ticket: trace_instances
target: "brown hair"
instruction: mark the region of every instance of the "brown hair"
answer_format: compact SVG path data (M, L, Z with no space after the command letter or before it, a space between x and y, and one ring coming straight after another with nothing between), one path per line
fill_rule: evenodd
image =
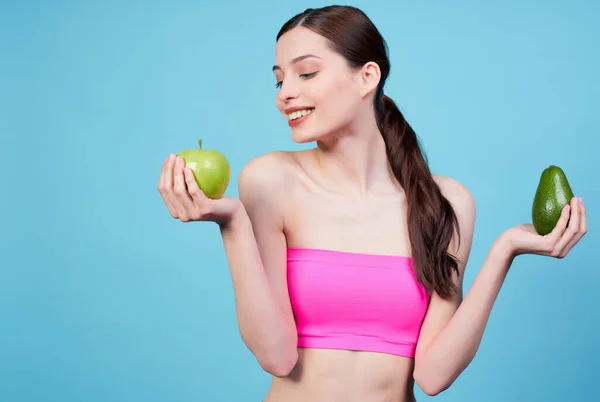
M456 288L452 281L452 269L458 273L456 258L447 252L455 229L459 233L457 218L450 204L434 180L429 169L426 157L420 146L418 138L392 99L383 94L383 87L391 71L386 42L370 19L360 9L349 6L329 6L315 9L310 8L292 18L284 24L277 36L277 40L285 33L295 27L300 26L311 30L327 39L332 49L343 56L352 68L361 68L366 62L377 62L381 71L381 78L375 98L374 107L380 130L385 142L388 159L395 176L406 192L408 209L408 227L416 275L419 281L429 292L436 291L440 296L445 298L451 295Z

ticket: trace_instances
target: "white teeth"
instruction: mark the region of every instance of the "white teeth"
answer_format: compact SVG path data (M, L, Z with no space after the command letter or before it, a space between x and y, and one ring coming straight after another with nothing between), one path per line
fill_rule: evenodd
M294 120L301 117L311 113L314 109L307 109L305 110L298 111L288 114L287 116L289 120Z

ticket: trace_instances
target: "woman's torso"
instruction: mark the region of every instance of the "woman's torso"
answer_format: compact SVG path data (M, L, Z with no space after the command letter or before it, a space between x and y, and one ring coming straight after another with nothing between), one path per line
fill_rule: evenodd
M392 184L382 183L378 195L370 198L355 197L337 194L324 188L307 168L311 150L287 154L287 168L294 169L294 191L286 195L287 207L285 214L285 231L288 247L329 250L378 255L410 256L411 252L406 223L406 201L403 191ZM414 400L412 374L414 365L413 358L384 353L314 348L299 348L298 363L288 377L282 378L274 377L265 402L325 401L332 402L375 401L410 402Z
M326 349L299 349L298 363L287 378L273 377L265 402L414 402L412 373L414 368L411 359L379 353L362 352Z

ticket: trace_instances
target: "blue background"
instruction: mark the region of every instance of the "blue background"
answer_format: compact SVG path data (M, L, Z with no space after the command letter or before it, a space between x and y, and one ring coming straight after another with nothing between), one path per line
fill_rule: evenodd
M236 323L232 286L217 226L209 223L182 223L169 217L156 188L160 167L168 153L195 146L201 136L206 147L224 151L232 164L232 182L226 194L237 196L237 173L251 158L274 149L299 149L274 104L275 80L271 72L276 32L289 17L309 6L322 6L325 2L206 2L202 1L60 2L4 2L0 9L0 108L2 204L0 255L0 400L14 402L261 401L271 381L241 341ZM531 203L542 170L551 163L564 168L573 188L587 205L589 233L564 261L532 255L517 258L492 313L479 353L465 372L437 401L595 401L600 369L597 249L600 199L596 159L600 155L599 3L591 1L487 1L362 1L351 3L364 9L384 34L391 52L392 73L385 91L397 102L423 141L433 172L457 178L471 190L479 206L473 249L465 280L467 292L493 240L506 228L530 220ZM416 388L419 402L431 399Z

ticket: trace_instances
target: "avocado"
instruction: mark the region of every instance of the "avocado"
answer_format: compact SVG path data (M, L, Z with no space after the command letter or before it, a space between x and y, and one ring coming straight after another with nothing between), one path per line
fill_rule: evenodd
M555 165L551 165L544 169L541 175L534 199L532 209L532 215L533 225L537 233L541 235L545 235L551 232L557 224L564 206L569 204L574 195L565 174L561 168Z

